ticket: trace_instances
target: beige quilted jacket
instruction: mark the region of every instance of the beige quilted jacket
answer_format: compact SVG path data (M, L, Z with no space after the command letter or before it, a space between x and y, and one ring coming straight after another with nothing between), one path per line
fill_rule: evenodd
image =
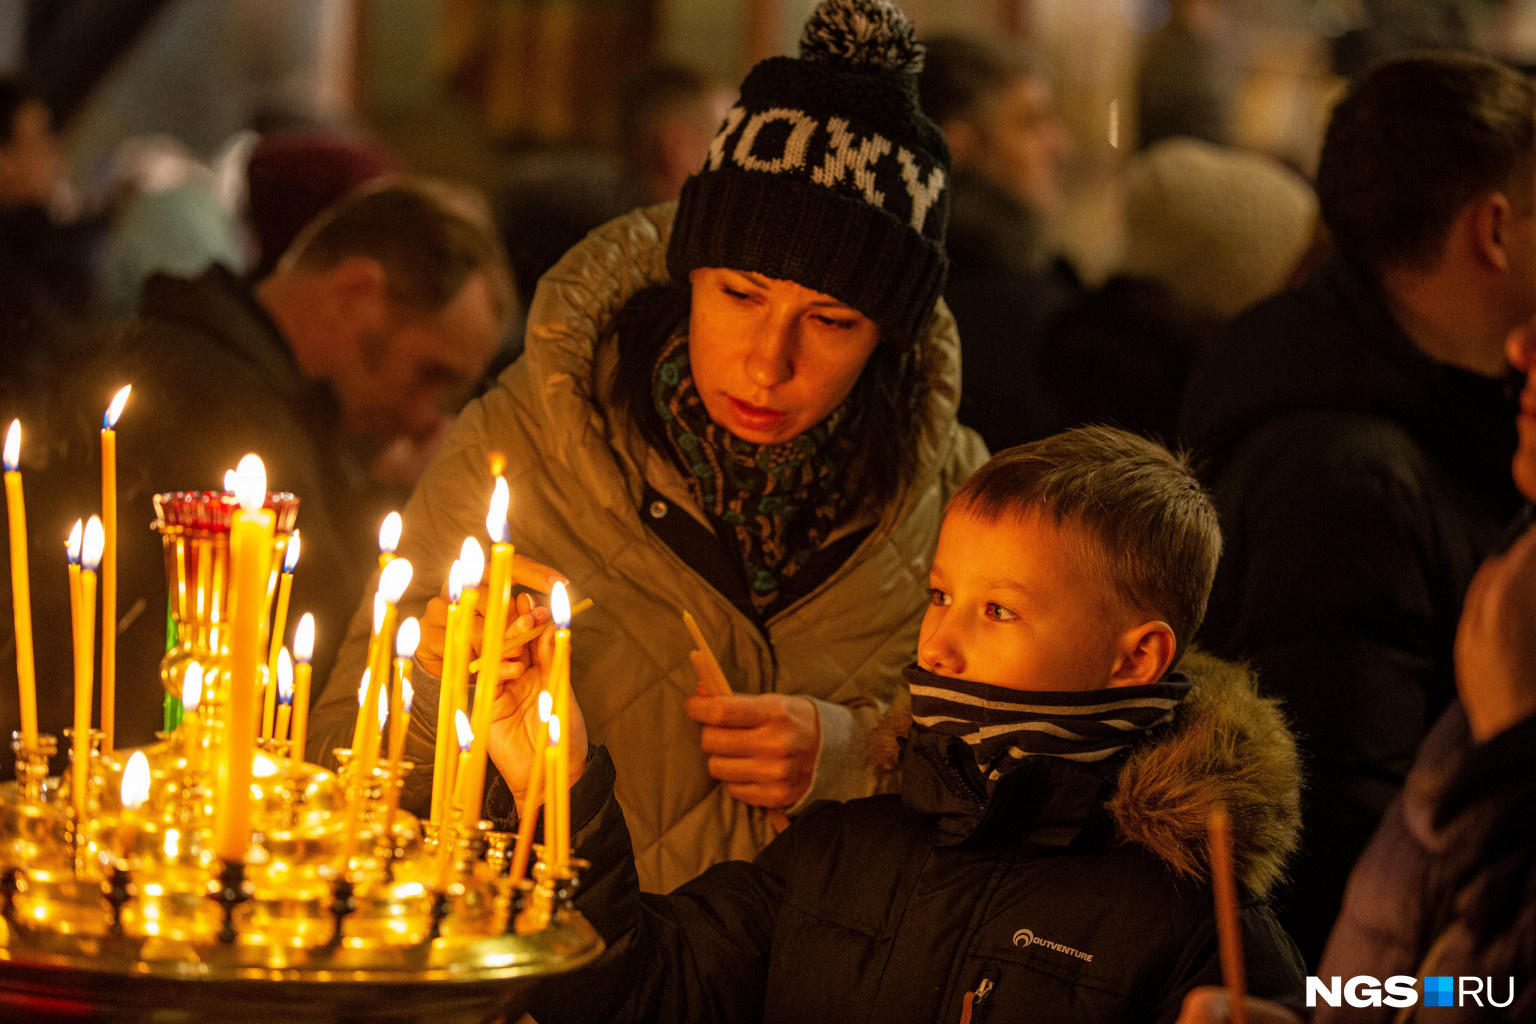
M532 305L524 354L487 394L466 409L405 508L401 553L416 569L401 615L417 614L440 589L466 535L486 541L484 518L492 488L487 454L506 453L512 539L518 551L566 573L576 595L596 602L573 626L573 685L593 741L607 746L618 768L618 795L632 833L642 885L666 892L724 859L751 858L772 837L763 815L732 799L708 774L696 724L684 714L684 701L698 686L687 653L693 648L678 609L692 610L737 693L800 693L816 700L824 741L810 798L848 799L870 793L877 782L867 751L870 727L902 684L899 670L914 658L918 627L927 599L927 571L946 498L986 456L979 438L956 424L960 357L954 322L942 305L924 342L924 391L912 482L845 563L815 590L773 615L763 633L647 528L640 497L646 480L677 513L703 519L674 465L603 412L612 368L611 348L593 353L601 324L636 291L666 279L664 259L672 206L635 211L593 232L541 280ZM371 612L371 599L354 617L334 673L312 717L311 751L349 744ZM435 730L436 682L420 674L407 756L430 768ZM405 806L421 810L431 794L429 772L418 770L406 792Z

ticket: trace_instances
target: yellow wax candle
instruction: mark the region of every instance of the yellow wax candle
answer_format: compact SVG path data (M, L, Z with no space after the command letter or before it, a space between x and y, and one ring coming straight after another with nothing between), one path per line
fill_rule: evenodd
M513 546L508 540L509 530L507 516L509 492L505 479L497 477L486 525L493 542L488 591L482 638L481 667L477 677L473 719L474 745L468 765L469 777L461 780L466 802L461 806L468 820L479 820L487 763L491 708L500 685L500 660L511 593Z
M315 628L313 614L305 613L301 618L294 637L294 657L296 661L294 692L294 708L292 724L292 751L295 758L301 760L306 758L307 724L310 702L310 694Z
M449 766L452 755L446 723L452 718L455 707L452 680L454 676L453 660L459 631L463 628L461 562L456 559L450 567L448 582L450 602L447 616L436 720L432 799L430 807L430 821L435 825L441 824L446 794L451 793L450 770Z
M213 558L213 543L211 539L202 538L194 540L193 548L197 564L197 577L195 598L197 629L199 641L206 649L212 650L212 611L211 578Z
M131 385L126 385L117 392L105 413L101 435L102 449L102 514L104 534L104 546L101 573L102 619L101 671L102 682L101 712L104 752L111 754L115 744L115 701L117 622L117 504L116 443L115 426L131 392Z
M564 827L561 815L562 804L561 791L563 780L559 755L562 734L560 718L556 715L551 715L548 725L547 743L545 748L547 789L544 835L546 855L552 870L557 874L563 871L568 859L562 846Z
M276 609L271 632L268 659L268 679L276 679L277 662L286 632L286 621L288 613L294 572L299 556L301 545L299 532L295 530L287 542L276 602Z
M250 786L256 730L256 685L263 654L261 638L265 591L272 556L275 516L263 507L266 496L266 473L259 457L247 454L237 467L236 494L240 509L233 518L230 537L231 577L228 724L223 746L213 845L216 854L227 863L243 862L250 842Z
M189 769L195 770L199 767L201 735L198 711L201 703L204 675L202 667L198 662L190 662L184 678L181 697L183 705L182 733L183 737L183 754Z
M408 729L413 708L414 695L409 676L409 656L396 660L396 691L400 694L398 709L391 717L390 724L389 768L389 786L386 796L386 816L383 834L387 843L392 843L393 831L402 789L403 749L405 736ZM407 619L401 628L401 635L406 634L405 625L415 623L416 619Z
M279 656L275 675L278 705L273 738L280 743L289 740L289 730L294 698L294 674L292 660L287 648L279 648Z
M73 732L72 796L77 830L82 829L85 819L90 773L90 755L91 707L94 688L94 648L97 569L102 556L103 532L99 519L92 515L84 530L79 569L79 598L75 623L75 694Z
M568 723L571 698L570 659L570 631L571 609L565 585L557 581L552 587L550 605L553 623L556 627L553 649L552 670L553 716L562 723ZM557 837L564 845L556 844L558 849L564 850L568 860L569 838L569 729L559 733L556 761L561 780L556 791L555 800L562 831ZM557 862L561 871L567 866L564 860Z
M224 632L223 624L227 613L227 573L229 553L228 537L218 536L212 541L212 581L210 591L209 634L209 646L216 653L221 653L228 639Z
M452 654L452 671L445 670L443 686L451 695L450 709L455 710L462 709L469 713L469 689L471 626L479 600L481 583L485 570L485 556L478 542L472 538L466 538L461 548L459 563L463 591L460 601L460 625L454 639ZM455 789L459 759L452 757L451 737L446 761L447 771L443 791L445 808ZM452 720L451 710L439 719L440 723Z
M397 635L394 667L395 685L392 690L389 757L391 763L397 767L401 758L413 702L413 689L411 685L411 663L420 639L420 625L416 617L407 617L400 625Z
M363 684L360 694L358 710L351 746L354 758L360 755L363 749L365 726L365 722L370 721L372 716L368 699L371 681L374 677L372 667L375 663L381 633L384 625L387 602L381 594L375 593L373 609L373 625L362 678Z
M370 721L385 708L380 702L382 692L389 680L390 650L393 645L398 602L408 586L412 576L412 565L407 559L394 558L380 574L379 595L384 601L382 620L376 620L377 627L375 660L369 667L371 682L362 717L365 723ZM380 733L377 727L365 728L361 737L362 745L358 779L364 780L370 779L378 758Z
M444 819L439 828L434 873L434 889L439 892L444 892L448 889L454 861L453 853L456 846L456 822L462 815L458 809L468 761L472 755L474 738L469 720L461 709L455 715L455 730L460 750L458 772L459 783Z
M116 836L118 851L125 862L130 858L142 827L140 811L149 798L152 777L147 757L142 751L135 751L124 768L120 785L120 799L122 811Z
M26 523L22 482L19 467L21 432L19 420L13 420L7 433L3 451L4 476L8 510L14 628L19 695L20 729L23 747L34 748L37 744L37 720L34 652L31 615Z
M514 886L524 878L530 857L532 836L539 810L544 801L546 755L535 742L528 783L524 795L523 804L519 811L519 822L510 873ZM547 689L541 691L538 698L538 717L543 726L535 735L537 739L547 735L552 711L552 697Z
M403 528L403 521L399 512L393 511L386 516L381 525L379 536L379 564L381 571L393 561L401 536Z

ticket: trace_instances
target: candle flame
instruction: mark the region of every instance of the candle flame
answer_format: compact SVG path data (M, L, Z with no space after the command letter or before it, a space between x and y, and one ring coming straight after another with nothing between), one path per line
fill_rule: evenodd
M381 571L378 592L389 604L397 604L410 584L413 573L413 568L409 560L402 558L396 558Z
M132 389L132 384L123 387L116 393L104 415L103 422L103 430L114 430L118 420L127 402Z
M300 534L298 530L294 530L287 544L283 565L283 572L291 575L294 571L299 560L301 548Z
M232 493L236 490L237 482L237 475L235 469L229 469L225 471L223 479L223 489L225 493Z
M150 789L151 773L147 758L142 751L136 751L130 758L123 772L121 784L121 802L125 811L136 811L147 801Z
M373 613L373 633L377 634L383 629L384 619L386 614L388 603L382 594L376 593L374 600Z
M570 603L564 583L556 581L551 589L550 608L554 622L559 629L568 629L571 621L571 610Z
M19 463L21 436L21 427L19 419L14 419L8 429L4 443L3 462L5 472L16 472Z
M306 612L301 618L295 632L293 646L294 658L300 662L307 663L311 661L313 653L315 637L315 629L314 618L311 613Z
M455 713L455 728L459 746L461 753L470 749L473 743L473 733L468 719L463 710L459 709Z
M200 704L204 679L204 672L200 663L191 661L188 665L184 678L181 697L185 714L191 714L195 712Z
M94 572L99 568L103 553L105 541L104 530L99 517L93 515L86 523L80 561L85 570Z
M393 511L383 519L379 533L379 550L383 553L394 554L397 549L403 529L403 521L399 512Z
M558 744L561 733L561 723L558 715L551 715L548 724L549 737L548 741L550 746L554 746Z
M395 653L397 658L408 659L413 657L419 644L421 633L420 625L418 619L414 617L408 617L400 623L396 636Z
M280 647L278 656L277 671L278 700L281 704L292 705L294 697L293 670L292 658L287 647Z
M382 730L386 723L389 713L389 701L381 699L378 703L377 710L378 727Z
M247 454L241 459L236 468L233 492L244 511L249 512L261 509L265 503L267 488L266 470L262 461L256 454Z
M358 703L360 708L366 703L371 677L371 670L365 670L362 675L358 692Z
M448 593L452 604L458 604L461 599L464 587L462 578L461 563L457 558L451 565L448 576Z
M252 777L262 779L274 777L279 771L276 762L265 754L258 753L253 757L252 772Z
M479 586L485 571L485 555L478 541L468 536L461 548L460 560L464 588L473 589Z
M74 565L78 565L81 559L82 538L83 524L82 520L77 519L70 532L66 544L68 561Z
M404 715L410 715L413 709L414 693L414 689L409 680L402 680L402 711Z
M504 478L497 476L495 487L489 508L486 523L488 533L494 543L507 543L509 536L509 527L507 519L510 500L509 488Z
M548 690L543 690L539 693L538 700L538 716L541 722L548 722L552 713L552 696Z
M166 829L164 837L164 847L165 856L169 859L175 859L179 856L180 842L180 831L174 828Z

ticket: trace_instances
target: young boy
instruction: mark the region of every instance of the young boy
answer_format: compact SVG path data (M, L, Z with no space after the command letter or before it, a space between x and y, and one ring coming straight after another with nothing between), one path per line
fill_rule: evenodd
M1087 428L1007 451L977 470L949 504L931 571L932 602L922 625L917 665L909 669L914 724L902 758L901 794L820 806L802 815L752 862L722 863L666 897L638 892L623 815L613 797L614 767L600 748L585 764L571 795L577 853L591 861L577 904L610 945L597 964L549 984L532 1012L540 1022L641 1020L782 1021L1172 1021L1187 990L1220 978L1212 897L1206 874L1205 820L1214 801L1224 801L1232 817L1249 985L1256 994L1300 999L1300 960L1262 899L1297 837L1298 775L1294 746L1279 714L1242 670L1178 647L1199 625L1221 546L1214 510L1185 463L1149 441L1110 428ZM491 750L514 793L525 783L530 725L510 712ZM503 697L505 710L528 703L530 671L519 698Z

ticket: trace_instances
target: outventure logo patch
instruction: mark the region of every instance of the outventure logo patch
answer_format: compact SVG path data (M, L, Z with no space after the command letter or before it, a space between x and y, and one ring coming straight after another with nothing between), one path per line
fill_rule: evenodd
M1076 949L1037 937L1029 928L1023 928L1013 934L1013 944L1020 948L1027 948L1033 945L1038 945L1054 951L1072 956L1091 963L1093 957Z
M1398 1008L1421 1004L1425 1007L1462 1007L1471 1006L1501 1008L1510 1006L1514 1000L1514 979L1470 976L1427 976L1422 979L1422 1001L1418 978L1400 975L1381 980L1368 976L1358 976L1346 979L1336 976L1326 979L1309 976L1306 983L1306 1007L1313 1008L1321 1003L1330 1007L1350 1006L1358 1008L1383 1006Z

